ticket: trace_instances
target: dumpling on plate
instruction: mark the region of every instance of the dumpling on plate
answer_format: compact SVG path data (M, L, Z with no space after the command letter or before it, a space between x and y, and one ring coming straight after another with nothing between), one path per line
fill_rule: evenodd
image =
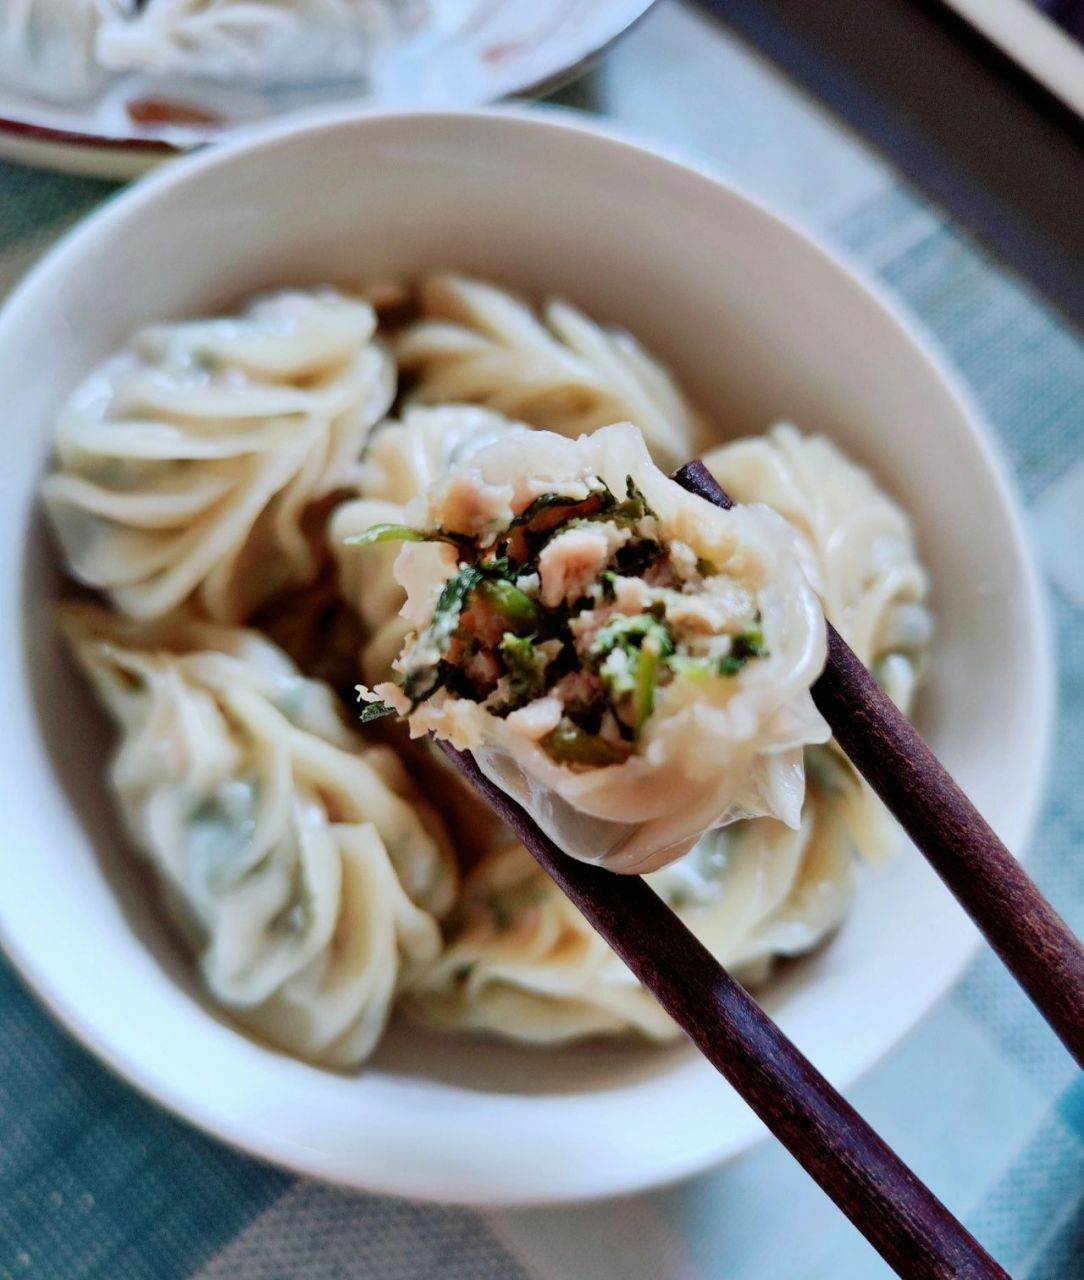
M28 90L44 98L56 101L76 101L95 92L104 80L104 74L95 59L95 41L100 23L111 15L119 18L130 11L131 0L4 0L0 5L0 88Z
M687 492L653 466L639 431L620 423L574 441L547 432L511 432L476 452L407 508L407 526L375 526L361 543L404 542L394 570L408 597L404 616L414 629L395 664L400 678L362 694L407 718L413 735L430 733L474 754L483 772L517 800L568 853L625 872L650 871L682 855L709 827L764 813L798 826L804 784L801 748L829 736L808 692L826 656L823 613L795 555L792 534L781 518L762 506L721 510Z
M411 399L419 403L470 402L483 404L515 420L570 437L628 420L638 425L658 465L671 469L695 454L703 427L668 373L627 333L602 327L565 302L551 299L538 318L525 302L491 284L459 276L437 275L422 282L417 292L421 318L405 330L394 346L402 373L417 375Z
M262 298L237 317L152 326L137 334L127 351L109 360L76 390L61 413L57 431L58 468L43 484L45 503L71 573L82 583L105 591L120 610L135 619L158 619L195 596L204 613L219 621L241 622L280 591L315 579L322 559L325 503L356 482L361 452L371 429L385 414L395 393L395 369L389 354L375 338L376 316L369 304L329 291L287 292Z
M336 507L328 524L328 541L337 563L340 594L354 609L367 633L360 661L363 677L371 683L390 678L392 662L401 649L410 626L399 614L407 596L392 573L399 547L391 544L367 548L351 545L351 540L379 523L402 523L406 504L445 477L451 466L472 450L485 445L515 426L501 415L473 405L448 405L408 408L400 421L388 420L370 437L357 486L359 496Z
M60 609L62 633L120 733L109 777L126 826L159 880L167 903L197 959L210 995L242 1024L275 1045L321 1064L349 1068L366 1058L383 1030L394 997L441 949L439 923L454 901L457 876L441 821L416 792L391 749L365 745L342 723L329 689L300 675L280 651L252 631L180 618L150 625L128 622L93 606L70 605Z
M137 71L157 75L184 75L258 84L314 84L339 78L356 79L365 74L375 53L391 39L431 17L429 0L161 0L145 0L130 13L103 23L97 42L97 55L102 65L113 71Z

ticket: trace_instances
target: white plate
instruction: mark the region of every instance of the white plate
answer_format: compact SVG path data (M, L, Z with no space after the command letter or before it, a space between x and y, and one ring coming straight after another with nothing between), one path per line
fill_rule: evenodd
M229 86L171 76L127 75L108 81L100 92L83 101L60 105L0 84L0 156L69 172L128 180L179 151L228 139L237 128L323 104L351 101L360 106L391 108L472 107L549 89L576 74L648 10L651 0L461 0L450 9L458 18L428 29L376 56L367 84L340 83L311 89ZM215 124L146 124L132 116L149 101L213 115ZM448 0L435 0L438 13L449 10Z
M763 1131L732 1091L690 1050L600 1044L547 1052L396 1030L369 1069L354 1078L322 1072L247 1040L207 1005L164 931L107 812L102 783L103 727L58 651L47 612L58 585L34 512L54 414L67 389L140 323L228 306L269 285L409 276L443 264L504 279L533 294L562 293L602 320L624 323L665 359L726 436L762 429L780 415L829 434L875 470L912 512L936 588L937 648L919 719L928 739L1013 848L1022 848L1037 810L1050 720L1051 670L1044 610L1002 470L971 405L914 324L818 243L732 187L561 112L370 114L344 112L253 137L161 170L93 215L38 266L0 313L0 398L10 430L0 484L0 699L6 711L0 794L6 829L1 857L0 938L27 979L72 1033L138 1087L206 1130L294 1169L374 1190L445 1200L504 1204L584 1198L647 1188L709 1166L748 1147ZM891 1047L956 979L975 944L973 928L913 851L867 877L840 937L775 983L766 1002L786 1030L835 1083L846 1085Z

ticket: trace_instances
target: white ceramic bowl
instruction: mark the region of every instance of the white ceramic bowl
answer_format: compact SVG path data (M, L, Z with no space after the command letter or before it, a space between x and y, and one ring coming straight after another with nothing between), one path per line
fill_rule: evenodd
M0 810L4 815L0 936L29 983L76 1036L147 1094L221 1138L298 1170L370 1189L461 1202L515 1203L585 1198L646 1188L706 1167L747 1147L762 1130L745 1107L693 1051L615 1044L542 1051L394 1030L370 1067L354 1078L322 1072L249 1041L209 1007L161 924L110 817L102 783L104 728L58 651L47 610L59 584L34 511L55 411L69 387L142 322L224 308L269 285L411 276L439 265L499 277L532 294L562 293L600 319L624 324L669 362L690 394L712 414L722 436L760 430L782 415L832 436L876 472L912 512L936 588L937 652L918 714L928 739L1012 847L1025 843L1040 795L1052 692L1044 612L1003 474L973 410L916 327L822 246L731 187L567 115L522 112L332 116L267 133L169 167L117 198L66 238L28 278L0 314L0 397L9 431L0 488L0 692L5 714ZM974 947L974 930L913 850L865 880L840 937L773 985L766 1001L785 1029L833 1081L845 1086L897 1041L951 984Z

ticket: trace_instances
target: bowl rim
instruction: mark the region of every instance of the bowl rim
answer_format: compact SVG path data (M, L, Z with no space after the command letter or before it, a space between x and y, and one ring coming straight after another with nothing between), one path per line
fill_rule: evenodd
M863 291L899 335L930 367L956 409L998 498L1021 575L1020 585L1038 639L1035 716L1037 749L1019 811L1022 854L1033 839L1045 795L1053 742L1056 683L1053 634L1046 594L1026 535L1022 509L1001 447L958 372L907 306L798 218L677 147L644 138L637 131L554 105L403 109L337 104L290 117L248 126L221 145L165 164L114 195L67 231L24 276L0 307L0 347L36 301L111 223L127 221L172 188L248 154L296 135L396 121L493 122L590 137L618 146L645 163L659 165L733 196L806 246ZM582 1203L657 1189L710 1169L743 1153L769 1136L761 1124L737 1142L673 1159L655 1174L615 1170L573 1190L522 1194L512 1185L486 1197L472 1190L437 1194L424 1187L379 1186L354 1175L324 1154L270 1133L236 1129L156 1075L126 1045L103 1033L70 1000L20 935L16 911L0 897L0 944L25 982L58 1023L106 1067L146 1097L234 1149L300 1174L366 1190L405 1195L421 1200L487 1207ZM920 1014L835 1084L848 1089L894 1049L945 996L977 952L981 939L976 932L955 963L940 973Z

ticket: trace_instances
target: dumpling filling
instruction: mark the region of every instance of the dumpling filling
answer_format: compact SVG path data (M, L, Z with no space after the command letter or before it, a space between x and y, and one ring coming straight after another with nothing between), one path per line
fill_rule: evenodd
M827 736L807 693L823 662L824 640L820 610L795 561L786 528L769 512L753 507L725 513L684 492L654 467L635 428L619 425L573 442L543 433L517 433L479 450L408 510L409 525L377 525L355 540L362 545L402 540L396 575L408 592L404 615L414 627L395 665L401 679L364 691L367 718L391 711L408 718L414 735L432 732L476 753L482 768L520 801L570 852L626 870L644 870L680 855L703 830L736 817L768 812L796 825L802 797L801 745ZM550 795L605 824L569 823Z
M553 761L577 769L624 762L632 753L654 708L657 692L677 681L690 686L732 681L745 666L768 657L760 612L753 593L681 542L664 543L659 518L629 475L620 500L600 479L585 498L556 493L539 496L501 532L449 540L458 560L455 574L447 580L428 626L410 644L401 663L403 686L380 686L390 705L405 715L443 689L480 705L497 718L514 717L517 729L535 740ZM413 529L381 524L360 537L359 544L417 536Z

